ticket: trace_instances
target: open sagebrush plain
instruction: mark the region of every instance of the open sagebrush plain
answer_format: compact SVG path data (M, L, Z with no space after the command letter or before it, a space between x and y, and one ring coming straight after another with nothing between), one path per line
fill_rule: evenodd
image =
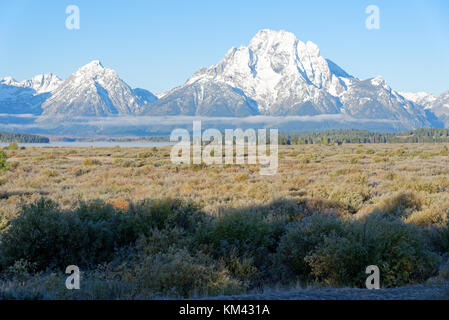
M310 298L333 298L328 288L364 288L367 265L378 265L381 271L381 286L387 290L405 290L398 298L445 298L449 292L443 287L449 276L449 230L447 217L449 210L449 151L444 144L348 144L339 146L312 145L280 146L278 174L273 176L260 176L258 165L173 165L170 160L170 147L147 148L127 147L101 148L65 148L33 147L6 150L8 166L0 172L0 299L119 299L185 298L266 294L300 299L303 288L312 288ZM68 291L65 287L65 267L76 264L82 271L81 290ZM335 296L350 289L332 289Z

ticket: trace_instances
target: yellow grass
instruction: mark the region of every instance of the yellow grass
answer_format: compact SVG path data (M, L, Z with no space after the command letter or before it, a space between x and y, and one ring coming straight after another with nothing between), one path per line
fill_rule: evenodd
M170 162L170 147L157 148L66 148L29 147L24 150L7 150L9 162L14 164L9 171L0 173L0 216L3 224L16 215L21 205L32 202L43 196L53 199L64 207L69 207L81 200L100 199L120 207L126 206L128 202L149 198L183 198L200 203L208 213L215 214L224 208L264 204L277 198L327 200L337 202L347 207L350 212L363 214L375 207L385 205L385 199L401 192L415 192L422 200L422 205L406 217L407 222L421 224L445 222L449 206L447 194L449 190L449 156L440 154L441 144L411 144L399 145L389 144L385 145L354 145L332 146L311 145L301 146L281 146L278 174L274 176L260 176L258 165L199 166L175 165Z

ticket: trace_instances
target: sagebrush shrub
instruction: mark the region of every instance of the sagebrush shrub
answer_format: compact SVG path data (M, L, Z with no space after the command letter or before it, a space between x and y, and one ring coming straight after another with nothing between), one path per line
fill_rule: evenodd
M230 270L232 275L252 287L261 285L263 279L269 282L273 278L271 268L279 237L282 230L282 223L276 221L272 222L265 219L263 214L259 212L253 212L236 210L217 218L198 230L195 241L199 248L216 259L223 259L226 267Z
M163 253L145 256L134 266L129 270L125 272L124 280L131 281L134 285L135 290L145 292L150 292L155 296L178 297L187 298L199 296L210 296L236 294L244 292L245 288L239 281L232 278L224 267L209 257L201 253L193 255L186 250L182 249L174 249ZM131 276L129 279L125 279L128 271Z
M17 142L11 142L6 148L6 149L11 150L18 150L19 148L19 146Z
M0 171L7 170L8 170L9 166L8 162L7 161L7 155L5 151L1 150L0 151Z
M83 165L88 166L101 165L101 162L97 159L86 159L84 160L83 161Z
M140 237L149 235L154 229L161 229L177 227L190 232L202 221L203 215L196 206L176 200L146 201L133 205L126 211L118 209L101 201L81 203L76 209L63 211L53 201L42 199L36 203L23 207L21 214L13 220L7 230L0 237L0 265L4 267L12 265L17 261L22 259L36 265L37 270L43 270L47 268L62 268L72 264L82 267L90 267L111 259L114 253L118 248L134 244L136 240Z
M381 271L381 284L385 287L394 287L422 282L434 274L435 268L439 261L439 257L430 250L428 242L424 237L421 231L415 226L406 224L399 220L391 220L373 216L364 221L357 221L347 225L348 229L343 236L327 240L320 245L308 260L312 270L312 274L321 279L326 283L333 285L347 285L363 287L366 277L365 270L368 265L377 265Z
M324 241L326 237L332 234L341 235L344 230L344 226L341 220L335 217L327 216L314 215L305 218L301 221L292 223L289 227L287 232L281 239L277 252L277 257L282 265L284 265L289 272L303 280L309 277L311 270L305 259L318 245Z
M198 226L202 224L206 220L206 216L199 206L191 202L184 201L179 199L166 199L164 200L144 200L135 204L130 204L128 214L132 216L133 220L137 227L141 229L143 233L154 228L161 229L178 227L190 232L194 232Z
M60 210L56 204L49 200L42 199L37 203L23 208L21 215L12 221L7 231L2 234L0 246L2 266L9 266L22 259L34 264L39 271L47 268L62 267L73 264L83 266L94 264L110 257L119 241L119 235L115 232L120 224L119 218L113 216L113 209L109 208L108 216L106 218L107 206L102 207L103 216L89 217L80 212L69 211L65 212ZM87 210L84 206L82 210Z
M183 229L176 227L175 228L159 229L155 229L151 230L148 236L142 237L136 242L136 249L137 251L146 255L151 255L163 253L173 248L182 249L192 249L193 252L196 248L193 242L193 237L187 232Z
M432 244L436 251L443 255L448 255L449 253L449 221L441 227L431 229L429 237L430 237Z
M393 219L400 218L406 218L412 214L413 212L421 210L423 206L423 197L415 192L406 191L402 191L396 193L391 196L384 197L377 203L373 205L367 207L360 210L358 214L362 216L365 215L375 214L379 214L384 215L385 218Z
M429 244L418 227L406 224L398 219L394 220L386 219L380 215L374 215L362 220L342 221L336 218L312 217L292 225L290 230L283 238L279 246L278 255L280 261L295 275L306 280L337 286L356 286L363 287L366 277L365 270L368 265L377 265L381 271L381 281L383 286L388 287L399 286L423 281L432 275L439 260L438 255L431 251Z
M405 213L420 207L420 198L410 194L399 194L375 204L378 210L366 215L350 215L330 201L304 200L296 201L279 199L266 205L228 210L215 217L206 215L195 203L174 199L158 200L146 200L126 205L109 204L102 201L81 202L75 208L62 210L55 202L45 199L23 207L19 215L11 221L0 235L0 275L9 279L23 279L36 278L40 271L62 272L68 264L79 265L89 278L92 292L82 292L81 296L109 297L105 289L118 290L110 296L143 297L156 297L160 296L187 297L236 293L277 284L292 285L299 281L337 286L364 286L366 266L375 265L380 267L382 287L391 287L422 282L437 274L440 258L449 252L449 227L440 223L427 228L421 228L407 219Z
M200 229L197 235L197 240L199 244L204 244L209 246L214 256L223 256L228 255L233 252L240 256L250 254L254 256L263 255L267 252L272 251L275 246L275 240L273 232L273 226L264 219L263 215L257 212L250 212L243 210L235 210L219 217Z

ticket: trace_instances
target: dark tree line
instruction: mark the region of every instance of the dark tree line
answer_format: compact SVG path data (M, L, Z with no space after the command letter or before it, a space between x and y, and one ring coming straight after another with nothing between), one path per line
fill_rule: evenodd
M297 133L286 133L280 134L279 143L283 145L319 144L331 145L338 144L359 144L382 143L427 143L431 142L436 143L449 143L449 129L419 129L396 133L389 133L375 132L364 130L341 130L330 130L313 132Z
M5 143L17 142L18 143L49 143L49 138L37 135L14 133L0 132L0 142Z

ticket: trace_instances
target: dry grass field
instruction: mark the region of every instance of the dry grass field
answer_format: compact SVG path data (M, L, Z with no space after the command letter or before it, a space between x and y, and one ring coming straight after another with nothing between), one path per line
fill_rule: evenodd
M262 205L276 199L310 199L327 203L330 209L344 208L351 213L362 212L398 192L414 192L423 202L410 218L419 223L428 223L445 218L446 211L449 207L449 156L441 144L407 144L401 145L390 144L386 145L300 146L281 146L278 174L274 176L259 176L259 166L250 165L208 166L181 166L170 164L170 147L156 148L60 148L30 147L23 150L12 150L7 152L13 169L1 174L0 183L1 218L6 220L15 216L22 204L32 202L44 196L49 198L68 208L80 201L100 199L118 206L126 206L127 202L150 198L180 198L194 201L202 206L207 213L215 214L224 208Z
M170 162L170 147L147 148L127 147L103 148L99 147L73 148L31 147L6 151L10 169L0 172L0 233L2 237L2 253L5 258L0 267L1 282L0 289L4 298L147 298L165 296L185 297L226 294L238 294L275 287L290 288L298 285L361 286L364 282L364 270L352 270L352 262L362 256L382 264L384 271L382 284L387 287L423 283L429 279L442 279L449 276L446 251L449 247L447 224L449 208L449 154L444 144L375 144L365 145L348 144L339 146L310 145L294 146L280 146L278 175L261 177L258 165L229 165L225 166L175 165ZM78 293L69 292L63 286L63 262L38 262L28 259L33 246L42 238L22 239L25 249L12 242L23 234L26 223L30 223L32 232L42 227L39 223L18 219L33 211L58 210L64 215L85 204L100 203L114 214L135 212L147 199L165 201L183 200L180 209L171 203L171 211L182 210L190 204L206 216L197 221L193 231L175 221L131 237L120 246L115 241L110 256L84 263L86 287ZM174 288L167 279L156 283L138 274L143 271L164 278L165 266L174 264L175 269L190 261L199 268L188 272L211 275L206 279L187 279L184 288ZM364 242L367 230L371 230L373 242L380 239L386 243L381 249L370 243L363 247L351 247L362 232ZM239 224L239 218L253 224L256 233L269 235L267 239L253 238L247 227ZM320 236L319 243L309 248L300 247L316 235ZM46 240L65 242L62 234ZM42 204L38 210L40 198L52 200L51 204ZM161 264L161 268L154 270L147 265ZM158 241L167 247L153 249ZM185 239L185 245L180 245L178 239ZM325 220L314 221L320 216ZM420 238L412 238L418 233Z

